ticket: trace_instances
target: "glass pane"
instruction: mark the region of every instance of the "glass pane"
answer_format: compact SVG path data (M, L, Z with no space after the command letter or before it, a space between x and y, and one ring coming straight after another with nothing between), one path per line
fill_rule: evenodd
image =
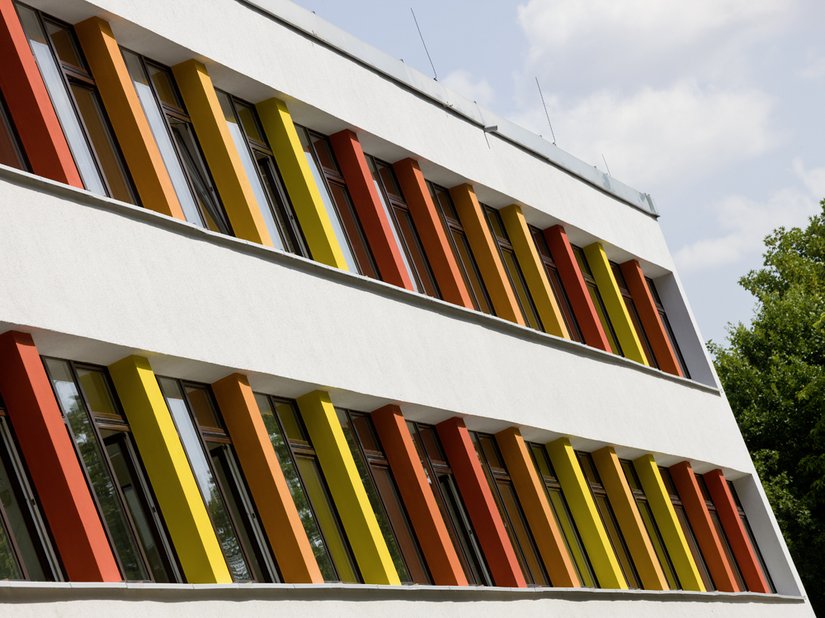
M457 252L457 258L460 264L467 284L473 297L475 308L480 311L492 315L493 311L490 303L483 283L467 239L463 232L451 227L449 229L455 247Z
M409 259L411 259L419 285L427 295L437 298L441 297L431 268L409 211L405 208L394 206L393 211L398 228L407 249Z
M115 419L122 422L127 422L117 408L111 394L104 371L78 367L76 371L83 397L93 416Z
M443 215L455 221L459 220L458 214L456 210L453 202L449 193L446 189L429 184L433 196Z
M23 151L2 97L0 95L0 164L6 165L27 171L28 167L24 160Z
M549 501L563 534L567 548L572 557L583 587L594 588L598 586L579 534L565 501L560 490L556 489L552 490L548 489Z
M422 292L421 287L418 282L417 278L410 265L410 259L408 255L408 249L406 245L399 236L397 223L394 217L394 213L391 213L387 203L385 194L374 165L372 158L368 158L368 162L373 179L373 183L381 205L384 214L388 221L395 245L400 248L400 253L404 267L410 279L415 286L417 291Z
M253 159L245 136L238 122L231 99L225 92L217 92L218 98L231 135L256 199L257 205L263 217L266 226L275 247L280 250L285 250L280 231L273 217L270 201L258 173L258 168Z
M343 532L339 524L330 500L323 483L321 471L316 460L298 456L296 462L302 479L315 511L321 529L334 562L341 581L347 583L358 583L354 564L351 559Z
M704 559L694 535L685 511L681 505L674 504L674 509L678 518L693 557L707 591L717 590L712 580Z
M115 476L124 497L142 545L155 581L160 582L170 582L175 580L168 568L164 557L165 551L162 547L143 492L143 488L137 478L135 464L128 449L124 443L128 439L125 434L113 434L106 442L106 447Z
M286 443L280 426L276 418L268 397L256 394L256 400L266 428L285 477L298 513L306 532L315 557L325 581L338 581L338 577L310 502L300 478L289 448Z
M256 166L260 173L271 207L271 213L274 218L286 250L305 257L309 257L309 252L306 247L297 216L285 190L274 157L256 150L255 154Z
M748 589L745 583L735 557L733 553L726 535L716 510L712 508L709 512L715 529L719 538L731 567L735 579L740 590L745 591Z
M262 144L268 144L262 133L257 118L257 112L253 107L236 101L235 106L244 132L249 139L256 141Z
M83 70L86 68L79 51L76 46L73 34L69 29L48 20L44 20L46 29L56 53L61 62Z
M329 218L334 230L349 270L354 273L358 273L359 271L355 258L344 230L339 216L323 176L313 154L307 138L305 130L299 128L298 131L313 178L320 194Z
M454 543L458 541L456 548L464 559L462 563L467 577L471 585L493 585L492 579L486 567L483 555L476 539L469 520L451 475L443 474L437 477L446 509L442 514L451 521L457 537L453 538Z
M498 480L497 485L501 497L501 501L507 516L513 541L520 549L526 569L525 575L529 575L535 585L544 586L551 585L539 556L531 534L512 485L509 481Z
M322 136L310 134L310 138L312 142L320 163L322 167L340 174L340 171L330 146L327 138Z
M185 111L182 102L179 97L170 71L152 64L147 64L148 73L158 97L162 104L169 106L181 112Z
M525 281L515 255L511 250L502 250L502 261L517 298L519 306L528 326L536 330L541 330L542 326L534 307Z
M646 500L637 500L636 501L639 512L666 578L668 585L671 589L682 589L680 585L668 553L649 505Z
M123 50L123 56L142 106L172 182L177 197L181 205L186 220L200 226L204 225L181 163L172 141L162 112L156 100L140 59L136 54Z
M616 337L602 300L600 293L595 285L588 283L587 288L599 319L609 343L611 350L614 354L622 355L621 348Z
M275 409L279 419L289 441L309 445L309 438L304 430L303 426L294 407L287 403L279 403Z
M17 561L17 558L12 546L11 540L5 527L4 522L0 519L0 580L16 580L23 579L23 573ZM0 491L4 491L6 488L0 485ZM1 484L5 480L0 478Z
M188 410L183 394L177 381L165 378L157 378L174 421L205 503L231 574L234 581L252 581L252 575L245 561L241 547L222 496L197 431Z
M377 161L378 172L384 187L388 194L392 197L403 201L403 194L399 186L394 172L391 166Z
M99 195L106 196L106 190L78 117L62 76L62 72L53 56L45 35L35 12L27 7L21 5L17 5L21 21L58 117L86 189Z
M100 509L100 513L106 523L110 537L122 567L124 578L128 580L146 580L150 578L139 552L110 471L96 434L67 362L47 358L45 361L58 401L69 426L72 437Z
M620 530L610 507L606 496L596 494L594 499L612 546L619 561L623 573L628 584L632 588L641 588L622 536Z
M349 194L345 185L330 180L329 186L332 198L345 229L356 259L360 273L369 277L378 278L378 274L374 264L358 218Z
M364 414L353 414L351 418L353 427L364 450L379 453L384 456L383 450L378 442L378 439L372 426L372 422L368 416Z
M190 407L200 428L223 431L223 426L217 415L211 396L207 387L189 384L185 384L184 388L187 400Z

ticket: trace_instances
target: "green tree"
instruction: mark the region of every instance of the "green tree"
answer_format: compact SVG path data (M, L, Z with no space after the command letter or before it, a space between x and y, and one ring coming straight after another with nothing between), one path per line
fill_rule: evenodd
M754 316L749 325L729 326L727 346L709 343L718 373L814 609L820 615L825 615L825 437L825 203L823 199L821 213L810 219L807 228L779 228L766 238L763 266L742 277L738 283L756 297Z

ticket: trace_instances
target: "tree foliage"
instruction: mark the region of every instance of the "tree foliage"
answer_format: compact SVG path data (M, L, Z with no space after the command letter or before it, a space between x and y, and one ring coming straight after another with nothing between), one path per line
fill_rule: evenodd
M763 266L742 277L739 283L756 298L755 313L750 325L729 326L727 347L709 343L721 381L815 611L825 616L825 439L825 203L823 199L821 213L811 218L807 228L779 228L766 238Z

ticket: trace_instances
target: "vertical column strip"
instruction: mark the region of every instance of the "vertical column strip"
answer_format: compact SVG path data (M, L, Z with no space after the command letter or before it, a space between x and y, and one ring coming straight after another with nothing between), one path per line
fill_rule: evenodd
M677 376L684 377L678 360L670 339L667 334L640 265L637 260L630 260L621 264L620 268L636 308L654 355L659 366L662 370Z
M372 412L371 416L411 522L436 585L466 586L468 582L430 485L408 428L399 407L395 405L388 405Z
M274 154L279 169L313 259L330 266L344 270L348 269L342 250L331 223L319 189L313 176L290 113L285 102L272 98L255 104L265 133Z
M298 398L297 403L315 449L323 472L364 579L365 583L400 585L400 580L350 450L328 393L318 390Z
M521 209L516 203L500 210L501 216L537 311L546 332L559 337L570 338L559 307L543 266L541 262L523 213Z
M470 309L474 309L472 300L448 239L443 225L417 161L409 157L393 164L394 170L423 246L432 267L435 278L444 300Z
M231 583L232 579L202 497L179 436L149 361L140 356L129 356L111 365L109 371L129 424L187 581L191 583Z
M512 480L521 504L553 586L572 587L580 587L581 583L550 505L544 488L523 438L517 428L511 427L496 434L496 440Z
M323 583L323 578L263 421L253 393L246 376L234 373L214 383L212 388L237 454L246 480L256 505L258 514L276 558L280 572L287 583Z
M350 130L344 130L330 136L330 143L346 183L371 250L376 262L382 280L412 291L416 289L409 272L405 266L400 247L396 241L387 213L382 205L379 194L361 146L356 134Z
M634 498L614 449L608 446L592 453L593 459L626 542L643 587L649 590L667 590L669 587L660 563L640 515Z
M468 184L462 184L449 190L471 248L490 296L496 315L502 318L521 325L526 325L517 300L504 268L484 215L472 186Z
M584 253L598 288L622 349L626 357L646 365L649 364L619 289L606 254L600 243L594 243L584 248Z
M681 526L656 463L652 455L648 454L636 459L633 463L668 552L670 556L680 582L685 590L706 591Z
M0 393L39 498L56 546L70 581L116 582L122 579L100 518L67 430L37 348L30 334L10 331L0 335Z
M167 170L124 61L121 51L108 23L96 16L75 25L75 29L107 111L124 157L131 173L142 203L147 208L183 220L184 215Z
M571 245L563 226L558 225L545 229L543 233L560 276L586 345L609 352L611 348L591 298Z
M467 510L487 561L494 582L497 586L514 587L527 587L525 579L503 521L467 429L462 419L458 417L453 417L435 426Z
M193 124L225 209L233 229L237 237L268 246L274 246L260 209L267 205L258 204L227 124L210 77L205 66L196 60L188 60L173 67L174 76Z
M690 523L714 583L720 591L736 592L740 590L721 540L713 523L700 487L689 462L684 461L668 468L674 483L676 487Z
M82 189L84 186L27 39L23 31L13 0L0 0L0 56L3 60L3 67L0 73L0 88L20 137L25 151L34 173Z
M563 492L579 530L599 584L602 588L629 589L597 509L589 487L577 459L576 455L568 438L560 438L545 445Z
M716 469L702 475L703 477L732 550L748 589L753 592L770 593L771 589L749 537L740 518L736 504L727 482L721 470Z

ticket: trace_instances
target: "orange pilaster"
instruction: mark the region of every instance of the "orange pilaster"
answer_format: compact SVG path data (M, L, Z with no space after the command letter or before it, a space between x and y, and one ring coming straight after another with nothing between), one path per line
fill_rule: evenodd
M693 471L688 462L684 461L669 468L673 480L702 553L711 576L718 590L729 592L739 592L740 590L719 537L711 519L703 494Z
M682 372L674 350L657 309L639 262L635 260L630 260L620 265L621 271L636 308L644 330L658 365L664 371L682 377Z
M535 541L553 586L580 588L581 584L554 515L549 504L546 492L536 470L523 438L517 428L512 427L498 433L495 437L520 501Z
M435 584L439 585L466 586L468 582L427 478L406 423L399 407L395 405L387 405L373 412L371 416L391 469Z
M417 161L407 158L395 163L393 167L405 199L444 300L471 309L475 308L435 205Z
M361 146L356 134L350 130L344 130L330 136L330 143L348 188L382 279L387 282L412 291L416 289L404 262L400 247L396 241L387 214L384 209Z
M12 0L0 0L0 56L3 60L3 66L0 72L0 87L34 173L64 183L80 188L84 186L26 37L24 33Z
M610 346L587 288L571 245L562 226L557 225L543 230L544 235L568 297L585 342L589 346L610 352Z
M739 566L744 582L750 591L770 594L771 590L748 534L740 518L736 504L727 482L721 470L717 469L704 474L703 478L711 497L735 558Z
M11 331L0 335L0 389L9 417L59 554L70 581L114 582L121 581L121 575L59 408L37 348L29 334Z
M436 428L454 475L460 492L490 569L495 585L507 587L526 587L526 582L505 527L466 426L461 418L454 417L438 424Z
M228 376L213 384L213 390L226 425L234 445L264 528L284 579L288 583L320 583L324 581L263 421L252 391L246 376L236 373Z

